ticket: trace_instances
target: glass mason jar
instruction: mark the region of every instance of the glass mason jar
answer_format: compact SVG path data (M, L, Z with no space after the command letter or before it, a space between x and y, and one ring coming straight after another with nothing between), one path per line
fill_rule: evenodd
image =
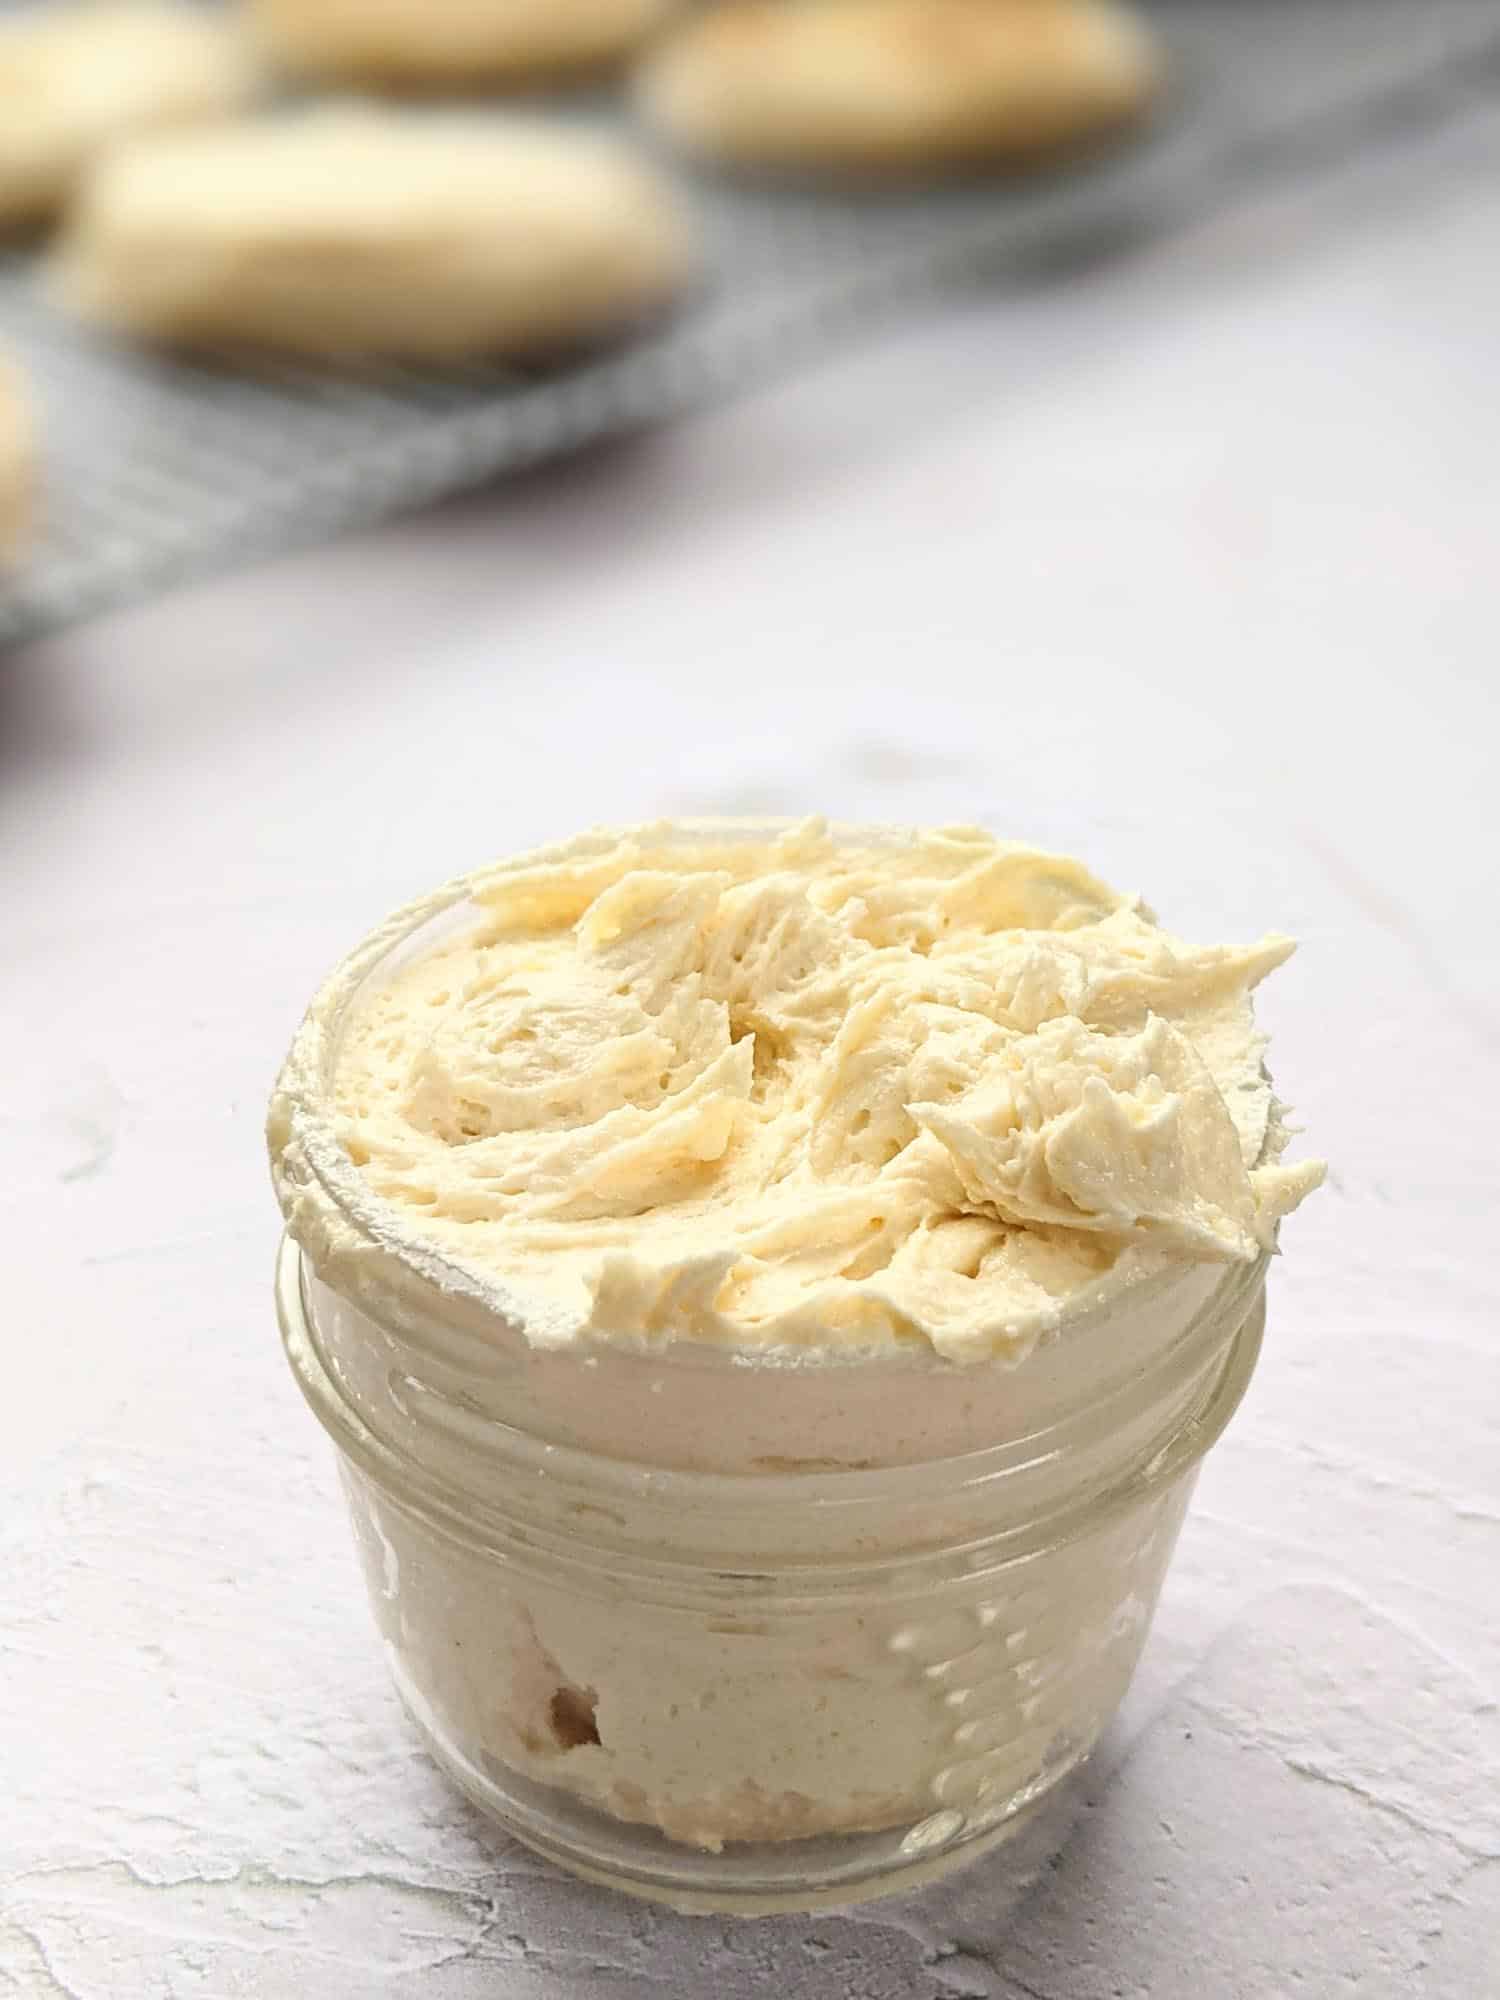
M281 1333L298 1383L335 1445L375 1618L399 1692L434 1755L472 1799L510 1832L580 1875L684 1909L748 1913L829 1906L916 1885L1017 1832L1092 1748L1122 1698L1140 1652L1201 1459L1237 1406L1260 1350L1266 1263L1171 1268L1068 1324L1019 1365L939 1363L930 1356L793 1366L681 1342L665 1350L533 1345L458 1268L402 1243L335 1137L325 1103L272 1115L290 1223L276 1274ZM330 1080L349 1003L372 981L473 914L461 884L386 925L335 976L310 1035L305 1072Z

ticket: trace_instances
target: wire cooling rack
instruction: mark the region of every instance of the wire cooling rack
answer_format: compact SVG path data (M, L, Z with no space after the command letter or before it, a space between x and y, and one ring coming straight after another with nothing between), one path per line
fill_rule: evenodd
M0 255L0 347L21 363L38 406L44 464L39 529L19 565L0 582L0 644L10 643L190 578L450 495L605 437L663 420L793 362L902 300L954 281L1007 273L1020 282L1038 259L1082 254L1161 227L1269 177L1307 174L1369 142L1390 121L1437 117L1500 80L1500 12L1491 0L1161 0L1149 9L1173 55L1174 91L1153 132L1115 154L1057 175L907 194L830 195L693 183L707 243L709 276L699 295L666 325L620 350L551 372L478 369L437 377L402 374L356 381L291 367L245 375L141 352L75 328L40 298L32 254ZM575 101L559 110L573 119L616 115Z

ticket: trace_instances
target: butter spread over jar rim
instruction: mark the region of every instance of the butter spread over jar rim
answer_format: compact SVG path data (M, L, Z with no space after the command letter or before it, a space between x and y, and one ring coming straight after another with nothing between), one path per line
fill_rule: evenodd
M451 1311L521 1333L532 1346L587 1350L599 1340L619 1337L617 1329L590 1324L571 1306L502 1270L484 1269L433 1239L374 1187L351 1156L339 1127L334 1087L344 1027L369 987L399 971L404 962L426 958L480 914L474 891L511 873L567 864L613 840L664 843L785 843L802 837L900 852L926 840L991 841L973 829L924 830L775 820L694 819L597 832L536 849L506 864L465 874L397 911L356 946L326 981L299 1029L275 1092L268 1127L276 1186L290 1229L329 1282L389 1312L413 1286L439 1294ZM919 1343L872 1348L849 1340L783 1346L730 1341L726 1351L730 1364L802 1370L872 1364L930 1366L989 1357L975 1352L933 1353ZM1124 1259L1108 1284L1068 1299L1063 1315L1070 1338L1129 1303L1140 1307L1171 1292L1191 1263L1153 1247ZM678 1337L654 1344L684 1361L699 1343ZM1002 1363L1024 1358L1035 1339L994 1352ZM1311 1185L1317 1170L1297 1169Z

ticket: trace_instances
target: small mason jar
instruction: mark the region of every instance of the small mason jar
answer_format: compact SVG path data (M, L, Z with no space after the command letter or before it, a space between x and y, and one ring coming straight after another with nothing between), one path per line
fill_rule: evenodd
M686 1910L746 1913L821 1908L916 1885L1016 1833L1093 1747L1124 1694L1143 1643L1201 1459L1237 1406L1259 1353L1266 1263L1165 1267L1066 1325L1018 1365L944 1363L928 1353L807 1364L679 1341L657 1350L536 1341L460 1268L405 1236L335 1137L331 1090L343 1021L370 983L474 917L462 883L392 920L341 967L298 1037L295 1089L279 1091L269 1129L288 1231L278 1263L277 1302L286 1351L305 1398L334 1441L375 1618L399 1692L439 1764L504 1828L579 1875Z

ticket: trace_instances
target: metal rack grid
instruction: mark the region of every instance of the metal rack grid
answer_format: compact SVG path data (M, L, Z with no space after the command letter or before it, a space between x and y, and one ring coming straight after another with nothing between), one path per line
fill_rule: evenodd
M1484 0L1161 0L1149 9L1173 53L1176 89L1155 131L1130 149L1062 174L908 194L826 195L695 182L711 274L700 294L669 323L620 350L546 373L475 369L433 378L408 373L356 381L289 367L247 375L142 352L71 327L39 297L32 254L0 256L0 346L19 361L39 405L45 474L39 531L21 563L0 584L0 645L223 567L402 511L603 438L670 417L786 365L905 299L958 279L1005 274L1020 282L1037 259L1082 254L1164 226L1269 177L1304 174L1349 155L1394 121L1436 118L1500 80L1500 16ZM609 119L610 110L573 103L560 115Z

